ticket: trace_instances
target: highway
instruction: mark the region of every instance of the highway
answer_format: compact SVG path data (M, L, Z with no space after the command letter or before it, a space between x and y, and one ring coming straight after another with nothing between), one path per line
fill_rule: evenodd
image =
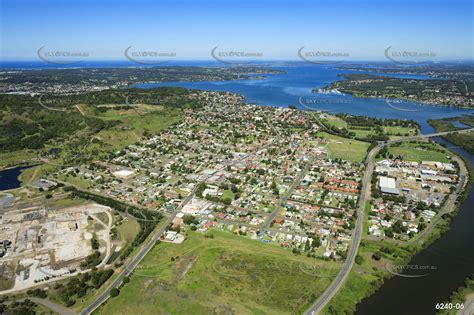
M455 130L452 131L440 132L429 134L420 134L420 135L404 137L396 139L393 139L385 141L385 143L392 143L409 141L435 137L451 134L456 133L460 133L473 132L474 128L469 128L465 129Z
M366 161L366 168L363 179L363 183L360 195L358 216L355 228L353 232L352 243L346 259L342 268L337 276L326 290L309 309L304 313L310 315L319 314L331 299L335 295L342 285L347 277L354 263L363 233L363 226L365 211L365 205L369 196L371 179L374 167L373 158L382 147L387 144L392 143L409 141L435 137L456 133L474 132L474 128L460 130L434 133L400 138L381 142L368 153Z
M374 167L373 163L373 158L381 148L380 146L376 146L368 153L366 161L366 169L364 173L362 185L361 194L359 201L359 210L355 228L352 237L352 245L349 250L347 257L340 272L339 273L326 290L317 300L304 314L311 314L311 315L320 313L325 306L337 292L347 277L352 267L355 260L363 233L363 226L365 211L365 205L370 193L371 178Z
M373 162L373 158L384 144L381 144L375 147L368 153L366 161L366 169L364 173L363 182L359 204L358 216L355 228L353 232L352 245L349 250L348 255L340 272L323 294L318 299L305 314L318 314L326 305L337 292L347 277L352 267L356 257L362 236L366 202L369 195L371 178L374 167ZM167 227L186 204L191 201L195 194L198 186L198 183L187 197L181 203L167 220L165 224L156 231L151 239L142 247L138 253L126 266L110 286L91 304L80 313L84 315L91 313L108 299L113 288L118 288L122 282L123 278L131 273L138 265L145 256L154 246L156 242L166 230ZM415 140L425 138L435 137L457 132L469 132L474 131L474 128L460 130L436 133L409 137L405 137L398 139L386 141L385 143L389 143ZM293 190L312 164L308 162L306 166L300 173L292 186L282 199L289 196L288 193ZM268 143L252 153L246 155L237 160L230 163L224 167L235 165L262 150L273 143ZM264 229L269 226L271 222L278 213L276 209L271 215L271 218L265 222Z
M153 235L145 245L140 249L138 253L125 267L118 275L116 279L111 283L107 289L103 292L87 307L79 314L83 315L90 314L102 304L110 297L110 291L114 288L118 288L121 284L124 278L133 272L133 271L154 246L156 242L166 230L169 225L185 205L191 201L195 194L200 183L197 183L193 189L175 210L169 218L167 219L165 224L155 231ZM252 153L247 154L236 160L224 165L222 169L225 169L226 167L235 165L248 158L255 155L255 154L273 144L273 141L264 145ZM206 180L213 175L208 175L201 183L206 181Z

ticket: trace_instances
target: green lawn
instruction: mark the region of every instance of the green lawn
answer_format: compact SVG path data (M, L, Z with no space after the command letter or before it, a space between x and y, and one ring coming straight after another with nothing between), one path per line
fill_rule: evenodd
M406 159L404 160L421 162L422 161L432 161L447 162L451 161L446 157L450 155L441 145L433 143L403 143L398 146L390 146L387 151L395 157L399 155Z
M118 227L117 225L117 229L119 233L121 239L126 242L132 242L135 237L139 231L140 227L137 221L129 217L127 219L126 217Z
M288 250L275 245L263 243L234 235L226 232L212 231L213 238L207 238L201 233L191 232L186 241L181 244L160 243L150 252L131 277L131 281L122 288L119 296L111 300L103 307L96 312L99 314L210 314L214 313L261 314L301 314L329 284L340 268L340 263L322 261L304 256L295 256Z
M61 175L57 177L62 181L66 182L84 189L88 189L93 181L77 176L65 175Z
M56 170L56 166L51 165L47 164L41 164L34 167L26 169L24 169L19 177L20 181L22 182L22 186L24 185L31 184L33 181L38 179L44 176L50 172L54 171Z
M327 139L329 142L325 145L329 152L331 158L339 158L350 161L362 161L365 159L369 145L369 143L351 139L349 139L333 135L323 132L317 134L323 138Z
M415 128L411 128L396 126L385 126L384 128L383 126L384 133L389 136L390 139L401 137L399 136L404 136L408 135L409 136L416 135L416 130ZM361 138L365 138L371 135L375 135L376 133L374 128L369 129L367 130L363 129L351 128L349 126L348 130L351 132L354 132L356 137Z
M342 119L336 116L328 115L326 115L325 122L330 125L339 128L347 128L348 124Z
M369 130L357 129L349 129L350 132L354 132L356 137L361 138L365 138L369 136L370 135L375 134L374 130L373 129Z
M230 190L224 190L223 192L222 199L224 199L228 198L232 200L234 199L234 193Z
M365 206L364 210L365 212L365 219L363 225L363 233L364 235L368 235L369 223L368 221L369 215L371 208L370 200L367 200Z
M388 134L395 135L400 134L401 136L410 135L416 135L416 130L415 128L411 128L398 126L386 126L384 127L383 128L384 132Z

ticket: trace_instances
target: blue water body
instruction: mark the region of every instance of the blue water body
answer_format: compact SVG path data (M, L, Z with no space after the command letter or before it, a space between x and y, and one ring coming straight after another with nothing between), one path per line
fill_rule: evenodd
M452 125L458 128L470 128L470 126L463 123L459 121L451 121Z
M337 69L342 65L313 65L301 62L271 62L267 61L251 65L266 65L276 69L283 70L285 74L269 74L266 79L259 79L231 81L175 82L153 83L144 83L135 85L135 87L150 88L161 86L176 86L202 90L227 91L242 94L248 103L263 105L282 107L293 105L301 109L322 110L337 113L347 113L355 115L365 115L382 118L412 119L420 123L422 133L430 133L435 130L425 121L429 119L436 119L474 113L473 109L464 109L425 105L407 102L390 106L391 102L381 99L371 99L355 98L349 95L325 95L312 93L313 89L322 88L337 80L342 80L341 75L348 73L364 73L378 75L384 75L403 78L424 79L431 78L425 75L397 74L391 73L371 72L370 69L387 66L387 63L354 63L354 66L365 66L368 71L357 71L342 69ZM7 69L46 69L69 68L102 68L125 67L144 67L129 61L119 60L100 61L88 60L72 65L65 65L49 64L42 61L33 60L31 61L0 61L0 68ZM230 66L214 61L169 61L160 67L179 66L190 66L223 67Z
M266 79L260 79L229 81L176 82L150 83L137 84L133 87L146 88L152 88L162 86L175 86L201 90L226 91L237 93L243 95L248 103L280 107L285 107L292 105L302 109L322 110L337 113L347 113L355 115L365 115L382 118L412 119L420 123L422 133L430 133L435 130L427 123L427 119L436 119L474 113L474 110L418 104L413 102L404 102L390 106L385 99L375 99L357 98L345 94L339 95L333 94L325 95L312 93L313 89L322 88L337 80L342 80L341 75L347 73L371 73L369 72L355 71L338 69L334 66L303 65L283 66L273 68L285 71L285 74L269 74ZM422 75L415 75L389 74L393 76L420 79L428 78Z
M20 187L21 183L18 178L22 171L23 170L31 167L33 166L21 166L23 167L18 167L2 170L0 172L0 191L12 189Z
M10 61L0 60L0 69L17 69L15 70L24 69L26 70L31 69L63 69L86 68L126 68L131 67L135 68L138 67L142 68L180 66L193 66L214 67L212 66L220 67L227 66L215 61L182 61L184 60L176 61L169 61L156 65L151 64L149 65L135 63L128 60L86 60L71 64L58 64L48 63L42 60L14 61Z
M472 187L465 200L459 207L459 212L453 219L450 230L424 250L413 257L407 265L414 266L432 266L436 268L427 272L427 276L415 278L395 277L385 282L380 289L357 305L356 315L375 314L393 315L406 314L428 315L436 313L435 304L448 301L450 296L458 287L463 285L466 278L471 275L474 269L474 249L473 245L474 233L472 226L474 219L474 210L472 206L474 202L474 191ZM442 138L436 138L435 140L461 156L468 163L474 166L474 155Z

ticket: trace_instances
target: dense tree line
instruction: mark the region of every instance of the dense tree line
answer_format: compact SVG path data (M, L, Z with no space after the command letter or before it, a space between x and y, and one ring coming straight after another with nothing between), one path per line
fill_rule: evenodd
M36 313L36 308L38 305L32 301L28 299L26 299L22 301L14 301L10 303L0 303L0 314L9 315L35 315Z
M95 106L102 104L123 104L128 100L129 104L157 104L161 106L172 108L194 108L202 105L197 101L188 98L190 91L186 89L174 87L162 87L154 89L131 89L98 91L79 94L57 95L43 95L42 99L28 95L0 94L0 111L2 115L0 127L0 151L12 151L24 149L32 149L36 150L44 148L44 145L54 140L63 141L75 135L80 131L86 129L89 134L95 134L104 129L109 129L118 125L119 121L101 119L96 117L85 117L74 107L77 103ZM95 110L103 111L108 109L95 107ZM57 109L52 110L47 108Z
M94 289L98 289L113 275L114 271L111 269L107 269L105 270L94 270L90 272L84 273L76 276L71 279L64 285L60 283L56 284L53 289L54 293L58 295L61 301L62 301L69 307L75 304L76 300L74 299L85 297L90 290Z
M378 126L398 126L410 128L419 128L419 124L414 120L396 119L390 119L378 118L366 116L357 116L346 114L337 114L335 115L342 119L352 126L357 126L366 128L370 128Z

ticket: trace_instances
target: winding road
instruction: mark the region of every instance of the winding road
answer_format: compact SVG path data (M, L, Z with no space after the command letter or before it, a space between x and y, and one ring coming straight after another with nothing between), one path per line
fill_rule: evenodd
M366 169L364 173L363 182L359 204L359 211L356 226L353 232L352 245L349 250L347 257L341 270L327 289L310 308L306 313L311 315L319 313L337 292L344 282L348 275L354 263L358 250L362 236L366 202L370 194L370 182L374 167L373 158L385 143L381 143L368 153L366 161ZM131 274L146 255L154 246L156 242L166 230L167 227L186 204L190 202L195 195L198 185L196 185L190 193L181 203L167 220L153 235L149 241L141 248L136 256L127 264L123 270L119 272L118 276L109 287L96 298L94 302L84 309L80 315L86 315L91 313L108 299L113 288L117 288L121 285L123 278ZM390 140L386 142L387 143L415 140L425 138L435 137L457 132L467 132L474 131L474 128L409 137L400 138L395 140ZM268 143L257 150L227 164L224 167L235 165L274 143Z
M153 235L139 251L137 255L126 265L124 269L120 271L117 277L108 288L104 291L87 307L79 314L83 315L90 314L102 304L110 297L110 291L114 288L120 287L124 277L125 277L132 273L133 271L154 246L164 232L184 206L190 202L195 195L200 183L204 182L213 175L211 173L199 183L195 185L193 189L175 210L172 214L160 228L155 231ZM252 153L249 153L236 160L229 162L221 168L225 169L226 167L235 165L256 154L262 150L273 144L273 142L270 142L262 146Z
M347 277L354 263L358 250L362 236L366 202L370 194L370 184L374 166L373 158L381 148L381 146L376 146L368 153L366 161L367 165L364 174L362 184L361 195L359 201L359 210L355 228L352 237L352 245L349 250L347 257L341 270L339 273L326 290L310 308L305 314L318 314L326 305L337 292Z
M349 274L355 260L363 233L363 227L365 212L365 206L370 194L370 182L374 167L373 158L382 147L389 143L404 142L441 136L454 133L474 132L474 128L420 135L405 137L381 142L368 153L366 160L366 169L364 174L359 205L358 216L352 239L352 245L349 250L347 257L342 268L339 273L327 289L304 314L311 315L319 314L340 288Z

